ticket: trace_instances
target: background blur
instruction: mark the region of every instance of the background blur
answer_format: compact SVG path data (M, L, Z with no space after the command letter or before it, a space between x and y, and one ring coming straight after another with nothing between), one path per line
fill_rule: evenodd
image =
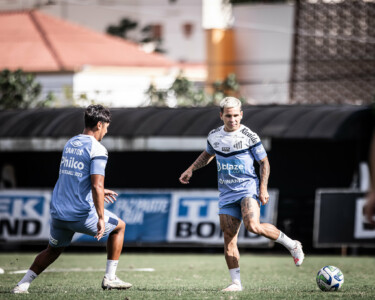
M62 149L67 139L83 131L83 108L93 102L112 107L113 121L103 143L110 152L106 175L106 186L120 193L117 204L106 207L127 221L126 246L138 249L211 250L222 249L222 238L218 225L216 163L194 173L190 186L183 186L177 181L180 175L204 149L208 132L221 125L217 104L224 96L237 96L244 104L244 124L259 134L268 153L271 166L270 188L272 203L262 208L262 221L272 222L288 235L301 241L308 252L374 253L375 231L364 219L362 213L365 195L369 188L369 143L373 128L373 103L375 92L375 0L234 1L213 0L0 0L0 217L0 250L18 249L21 245L44 245L48 239L49 205L52 190L57 178ZM265 249L276 252L282 248L242 229L239 242L242 249ZM98 245L89 237L76 235L75 246Z

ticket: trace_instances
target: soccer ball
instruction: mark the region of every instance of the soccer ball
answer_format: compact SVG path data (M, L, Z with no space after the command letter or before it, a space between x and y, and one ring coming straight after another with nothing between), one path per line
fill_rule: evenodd
M317 284L319 288L323 291L336 291L340 289L344 282L344 276L340 269L334 266L326 266L322 268L321 268L317 274L316 279Z

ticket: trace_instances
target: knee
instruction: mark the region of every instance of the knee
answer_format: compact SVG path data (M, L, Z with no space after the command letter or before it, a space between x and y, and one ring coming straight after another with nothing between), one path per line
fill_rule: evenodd
M259 235L261 234L261 227L259 222L249 222L245 224L244 224L247 230L252 233Z
M224 232L224 243L227 249L229 250L234 248L237 247L237 238L236 234L228 233Z
M46 250L48 256L51 257L56 257L56 258L64 251L65 247L53 247L49 245L48 246Z
M119 231L123 231L124 232L126 227L126 223L122 220L120 218L117 226Z

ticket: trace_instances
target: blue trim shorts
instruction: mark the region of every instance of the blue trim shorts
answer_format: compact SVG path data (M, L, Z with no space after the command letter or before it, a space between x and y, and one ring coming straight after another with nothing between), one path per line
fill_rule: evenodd
M229 202L220 202L220 200L218 204L219 206L219 210L218 214L224 214L232 216L242 221L241 203L244 198L250 198L254 199L261 205L262 205L258 197L250 196L244 196L239 199Z
M94 237L97 233L97 227L98 217L94 208L88 216L81 219L77 221L67 221L51 218L50 234L49 241L50 246L55 247L66 247L70 244L73 237L76 232L86 234ZM118 224L119 220L117 216L111 212L105 209L104 211L105 227L105 231L103 237L110 234L114 230Z

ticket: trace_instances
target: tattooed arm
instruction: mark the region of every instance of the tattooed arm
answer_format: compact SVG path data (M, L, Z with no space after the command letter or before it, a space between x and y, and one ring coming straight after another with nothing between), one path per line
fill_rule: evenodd
M269 196L267 188L268 184L268 180L270 172L270 165L267 157L263 158L260 162L259 160L260 168L259 167L260 175L260 184L259 199L263 205L267 204L268 200L269 200Z
M203 167L207 165L211 162L215 155L211 155L208 153L209 152L203 151L200 155L190 167L184 172L182 174L179 179L182 184L188 184L193 172L194 171Z

